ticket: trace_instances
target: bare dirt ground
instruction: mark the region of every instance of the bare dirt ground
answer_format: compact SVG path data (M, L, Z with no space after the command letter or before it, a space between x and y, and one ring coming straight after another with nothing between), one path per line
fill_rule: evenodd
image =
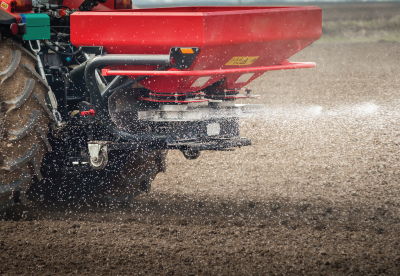
M399 154L400 140L400 43L383 41L370 43L324 43L313 45L290 59L294 61L316 61L316 69L270 72L250 85L263 98L257 102L266 104L266 112L242 120L242 136L251 137L254 145L229 152L204 152L198 160L187 161L180 152L170 152L167 159L168 172L157 176L150 195L139 197L130 207L94 208L76 206L71 208L34 206L14 210L9 220L0 221L0 274L60 274L205 275L333 275L400 274L400 158ZM323 14L332 18L344 16L346 11L351 20L360 20L361 13L348 12L349 8L327 6ZM394 17L398 6L363 5L361 10L373 19L379 9Z

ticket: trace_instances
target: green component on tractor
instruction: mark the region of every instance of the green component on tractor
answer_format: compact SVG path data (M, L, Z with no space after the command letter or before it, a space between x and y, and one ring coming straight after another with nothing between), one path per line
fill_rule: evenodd
M26 23L26 34L23 35L23 39L26 40L35 40L50 39L50 17L46 14L40 13L32 13L28 14L20 14L22 19L22 23Z

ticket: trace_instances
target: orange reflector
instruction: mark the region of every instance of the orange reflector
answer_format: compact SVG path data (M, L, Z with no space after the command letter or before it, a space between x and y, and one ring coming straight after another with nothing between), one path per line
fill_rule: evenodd
M194 52L192 48L181 48L181 52L184 54L193 54Z
M31 11L32 9L32 0L19 0L15 1L15 7L16 5L15 11Z

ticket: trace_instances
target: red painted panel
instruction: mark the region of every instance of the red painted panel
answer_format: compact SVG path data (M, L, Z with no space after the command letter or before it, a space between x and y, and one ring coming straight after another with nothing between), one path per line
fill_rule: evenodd
M121 12L117 11L109 12L78 12L71 15L71 40L74 45L85 46L104 46L108 53L118 54L122 53L137 54L168 54L171 47L181 45L188 47L202 45L203 23L203 19L202 14L176 13L170 13L166 14L153 12L143 13L136 12L139 10L133 10L130 12Z
M105 12L78 12L71 15L71 41L76 46L103 46L109 54L168 54L171 47L200 47L200 52L189 70L207 70L230 69L238 66L226 65L233 57L257 57L254 62L240 66L241 68L279 65L287 59L316 40L321 36L321 26L322 22L321 9L314 7L191 7L187 8L168 8ZM218 80L216 75L202 87L190 87L196 78L189 76L153 76L140 83L153 91L159 93L192 92L197 91L226 76L221 75ZM231 75L227 77L227 88L239 88L244 86L261 74L257 74L246 83L235 83L240 74L235 76ZM134 66L116 68L120 70L149 70Z

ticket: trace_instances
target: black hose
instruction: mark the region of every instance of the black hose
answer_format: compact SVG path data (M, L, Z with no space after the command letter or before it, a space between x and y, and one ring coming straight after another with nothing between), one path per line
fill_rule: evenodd
M115 88L110 90L109 92L112 93L115 91L129 87L134 84L147 78L149 76L142 76L140 77L135 79L131 79L129 80L123 84ZM162 68L161 66L160 68Z
M85 61L76 67L71 71L70 70L69 77L71 79L73 79L78 77L82 77L82 76L84 73L86 66L88 62L88 61L89 60Z
M50 49L56 53L67 56L73 56L79 53L82 49L82 47L79 47L75 52L69 53L61 52L57 50L53 47L48 44L50 43L46 43L46 46Z
M55 29L51 27L51 31L52 30L58 34L59 32L55 30Z
M55 44L56 43L50 40L48 40L50 43L57 47L62 48L60 49L65 50L65 48L59 45Z
M63 71L63 68L64 68L68 71L65 67L60 67L59 69L59 73L63 76L63 80L64 96L64 101L63 99L64 105L64 118L67 118L68 116L68 79L64 76L68 75Z
M65 118L68 118L68 79L66 78L64 78L64 99L65 97L64 102L65 105L64 110L64 114Z
M124 76L116 76L108 85L101 93L101 95L104 101L107 101L110 96L111 96L114 91L113 87L114 88L123 78L128 78Z

